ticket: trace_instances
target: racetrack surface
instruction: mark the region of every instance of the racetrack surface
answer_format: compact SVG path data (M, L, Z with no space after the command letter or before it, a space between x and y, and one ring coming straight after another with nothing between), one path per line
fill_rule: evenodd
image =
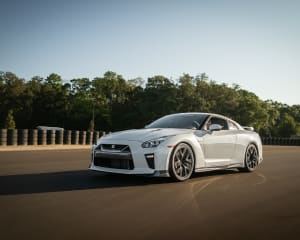
M188 181L176 184L167 178L152 178L98 173L87 170L90 156L89 150L32 151L0 152L0 239L137 239L299 239L300 233L300 147L265 147L263 163L254 173L241 173L235 170L217 171L198 174Z

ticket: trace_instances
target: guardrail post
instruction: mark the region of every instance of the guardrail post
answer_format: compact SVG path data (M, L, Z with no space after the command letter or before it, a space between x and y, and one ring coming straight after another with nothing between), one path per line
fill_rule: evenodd
M0 146L6 146L7 144L7 129L0 129Z
M47 144L54 145L55 143L55 139L56 131L54 130L48 130L47 133Z
M79 131L72 131L72 135L71 144L78 145L79 141Z
M96 143L99 138L99 131L95 131L93 135L93 140L94 138L93 143Z
M30 131L29 129L28 140L28 144L33 145L38 145L38 130L36 129L31 129Z
M64 132L64 144L71 144L72 132L71 130L68 130Z
M47 131L45 130L38 130L38 144L41 145L46 145L47 143Z
M64 131L62 130L57 130L56 132L55 139L55 143L58 144L63 144L64 140Z
M86 137L86 144L88 145L92 145L93 143L93 132L88 131Z
M7 134L7 143L8 145L12 145L16 146L18 142L18 133L16 129L8 129Z
M18 144L21 145L27 146L28 144L28 129L19 129L18 132Z
M79 144L85 145L86 143L86 131L80 131L79 138Z

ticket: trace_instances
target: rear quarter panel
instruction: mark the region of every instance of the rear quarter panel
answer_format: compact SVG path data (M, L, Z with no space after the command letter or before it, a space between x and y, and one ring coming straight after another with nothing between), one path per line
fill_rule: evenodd
M244 165L244 161L245 153L247 146L251 143L255 144L257 146L259 154L259 158L261 162L262 158L262 145L261 140L258 134L255 132L243 130L239 130L237 133L237 139L236 144L235 153L233 157L233 161L235 162L239 162L243 165Z

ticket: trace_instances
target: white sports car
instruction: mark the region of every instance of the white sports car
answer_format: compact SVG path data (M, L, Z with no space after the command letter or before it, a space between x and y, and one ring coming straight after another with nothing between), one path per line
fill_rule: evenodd
M97 171L106 172L128 174L140 174L156 176L170 176L178 181L183 181L189 179L193 172L199 172L222 169L237 168L243 171L251 172L262 162L262 144L259 135L250 127L242 127L236 122L224 116L210 113L180 113L165 116L153 122L145 127L145 129L138 129L122 131L109 134L100 138L92 148L92 160L89 169Z

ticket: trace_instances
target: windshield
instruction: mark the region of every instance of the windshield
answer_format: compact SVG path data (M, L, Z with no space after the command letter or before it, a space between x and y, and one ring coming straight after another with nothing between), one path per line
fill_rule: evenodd
M207 114L175 114L173 115L168 115L157 120L145 127L148 128L172 128L191 129L201 129L201 128L208 116Z

